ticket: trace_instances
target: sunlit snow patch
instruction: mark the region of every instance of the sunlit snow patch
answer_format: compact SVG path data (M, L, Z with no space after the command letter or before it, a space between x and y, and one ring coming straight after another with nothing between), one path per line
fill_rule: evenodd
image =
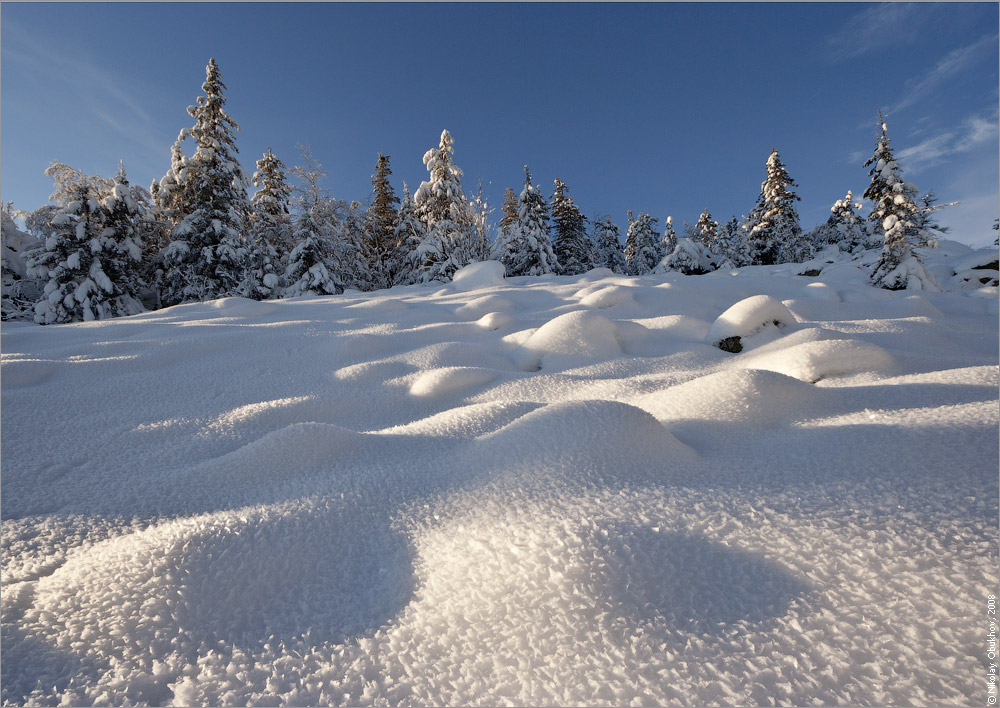
M862 372L889 368L895 360L887 351L875 345L853 339L831 339L820 341L804 342L782 350L763 352L740 363L744 366L773 371L812 383L831 376Z
M455 273L452 280L452 284L458 291L469 291L489 287L506 285L505 276L505 267L497 261L488 261L469 264Z
M736 369L717 372L640 397L635 403L661 421L698 420L749 424L755 427L768 427L787 421L808 417L804 411L817 410L822 401L822 391L784 374L757 369Z
M498 376L498 372L493 370L475 367L444 367L422 373L410 386L410 393L415 396L427 396L442 395L492 382Z
M564 368L617 357L623 354L616 323L601 315L588 311L576 311L561 315L549 321L528 337L514 357L520 367L528 371L535 371L544 366L550 368Z

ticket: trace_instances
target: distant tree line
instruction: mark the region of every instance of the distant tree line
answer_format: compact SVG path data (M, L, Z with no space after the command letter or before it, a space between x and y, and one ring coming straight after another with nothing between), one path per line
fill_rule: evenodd
M412 195L405 183L401 200L392 189L389 155L378 153L368 205L332 198L321 185L326 173L307 147L301 147L301 163L289 169L268 147L251 178L239 164L235 133L240 127L225 111L225 84L213 58L196 104L188 109L195 125L181 131L172 148L170 170L147 190L129 183L123 165L113 179L91 176L56 161L45 172L55 183L52 203L30 212L15 212L11 203L3 205L2 319L29 319L42 324L100 319L232 295L260 300L309 294L326 295L434 281L447 282L460 267L492 258L504 264L508 276L582 273L599 266L627 276L674 271L691 274L756 265L805 262L831 244L854 255L875 247L883 249L871 276L873 284L890 289L935 286L911 248L933 245L933 234L945 232L932 215L943 206L905 180L890 147L883 116L875 151L866 164L872 182L862 197L873 205L866 219L850 191L832 206L829 220L806 233L799 224L794 183L775 148L766 161L766 176L753 210L719 224L706 208L694 225L685 222L679 235L668 215L661 235L655 216L628 211L625 240L610 216L584 217L560 178L547 200L526 166L521 192L506 189L495 237L489 219L492 212L480 190L469 200L462 187L463 172L454 162L454 140L446 129L422 158L429 174Z

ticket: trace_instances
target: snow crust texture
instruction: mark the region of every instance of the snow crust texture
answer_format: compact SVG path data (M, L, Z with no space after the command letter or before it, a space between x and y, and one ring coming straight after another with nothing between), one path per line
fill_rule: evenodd
M844 265L807 279L788 266L758 267L695 277L671 274L623 278L603 269L577 276L505 277L494 264L460 270L452 284L265 302L231 298L106 321L47 327L4 322L2 365L2 700L9 705L981 705L987 699L987 594L997 590L997 294L974 289L916 295L872 289L863 270ZM714 344L739 335L745 350L730 354Z

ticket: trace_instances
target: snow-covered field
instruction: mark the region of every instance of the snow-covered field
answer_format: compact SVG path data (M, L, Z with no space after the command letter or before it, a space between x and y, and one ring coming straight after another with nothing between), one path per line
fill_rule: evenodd
M450 284L267 302L227 299L107 321L50 327L5 322L2 341L2 697L8 704L297 705L717 705L777 704L983 705L989 689L987 594L997 594L998 289L961 288L951 270L967 255L953 245L927 257L946 293L889 292L872 288L852 262L760 267L693 277L678 274L629 278L598 270L579 277L501 278L494 263L472 266ZM712 344L739 336L739 354Z

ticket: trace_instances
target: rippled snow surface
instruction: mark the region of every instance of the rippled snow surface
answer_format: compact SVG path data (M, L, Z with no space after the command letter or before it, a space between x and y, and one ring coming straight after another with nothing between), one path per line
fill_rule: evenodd
M109 321L64 326L2 325L2 697L5 704L70 705L981 705L987 700L986 595L997 591L998 446L997 301L995 289L913 294L872 289L859 269L841 263L818 277L800 277L792 265L695 276L622 277L600 270L583 276L503 279L494 265L475 267L451 284L259 303L230 298ZM742 336L744 349L736 355L712 346L719 336Z

